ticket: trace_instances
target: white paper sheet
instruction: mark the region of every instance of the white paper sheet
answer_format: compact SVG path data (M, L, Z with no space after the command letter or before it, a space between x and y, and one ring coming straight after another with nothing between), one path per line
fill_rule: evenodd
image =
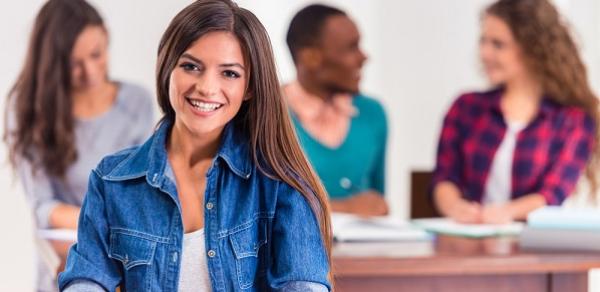
M522 231L524 224L519 222L515 222L508 224L499 225L487 224L464 224L458 223L448 218L428 218L424 219L417 219L412 221L413 224L430 232L450 235L470 237L489 237L494 236L517 235Z
M77 232L76 230L68 229L41 229L37 231L38 235L41 239L51 240L66 241L76 242L77 238Z
M415 241L430 240L431 236L426 232L413 226L408 222L396 218L388 217L382 217L362 218L354 215L342 213L334 213L332 216L332 225L334 238L339 241Z

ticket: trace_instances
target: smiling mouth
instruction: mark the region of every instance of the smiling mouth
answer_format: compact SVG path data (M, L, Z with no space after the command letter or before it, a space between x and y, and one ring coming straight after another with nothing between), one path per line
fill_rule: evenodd
M199 100L186 97L186 101L192 106L199 111L204 112L212 112L217 110L223 106L224 105L220 103L208 102Z

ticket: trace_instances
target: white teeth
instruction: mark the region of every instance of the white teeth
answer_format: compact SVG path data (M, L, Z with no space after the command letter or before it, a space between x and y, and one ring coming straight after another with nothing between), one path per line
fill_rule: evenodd
M209 111L213 111L220 107L221 105L222 104L214 103L208 103L192 99L188 99L193 106L201 111L207 112Z

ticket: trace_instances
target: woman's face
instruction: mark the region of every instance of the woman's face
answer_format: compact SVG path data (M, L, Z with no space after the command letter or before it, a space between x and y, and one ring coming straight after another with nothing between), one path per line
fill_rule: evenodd
M170 103L175 112L175 120L176 126L182 126L194 136L198 136L210 134L219 134L227 123L232 120L239 110L245 98L248 76L241 48L238 40L233 34L226 32L211 32L199 38L181 55L170 75L169 94Z
M491 83L495 85L503 84L519 78L525 77L527 70L524 64L520 46L515 40L509 27L505 22L498 17L489 14L484 17L482 24L482 32L479 47L480 58L486 75Z
M105 28L101 26L96 25L92 26L88 26L80 33L75 42L71 55L71 83L73 91L84 91L96 89L107 81L107 66L108 58L107 54L108 38Z

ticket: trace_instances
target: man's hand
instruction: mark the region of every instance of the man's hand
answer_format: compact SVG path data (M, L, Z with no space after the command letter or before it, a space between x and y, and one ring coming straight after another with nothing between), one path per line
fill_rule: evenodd
M365 217L378 216L383 216L388 214L388 207L382 195L374 191L367 191L358 193L347 199L339 200L331 200L331 204L333 212L339 212L350 213Z

